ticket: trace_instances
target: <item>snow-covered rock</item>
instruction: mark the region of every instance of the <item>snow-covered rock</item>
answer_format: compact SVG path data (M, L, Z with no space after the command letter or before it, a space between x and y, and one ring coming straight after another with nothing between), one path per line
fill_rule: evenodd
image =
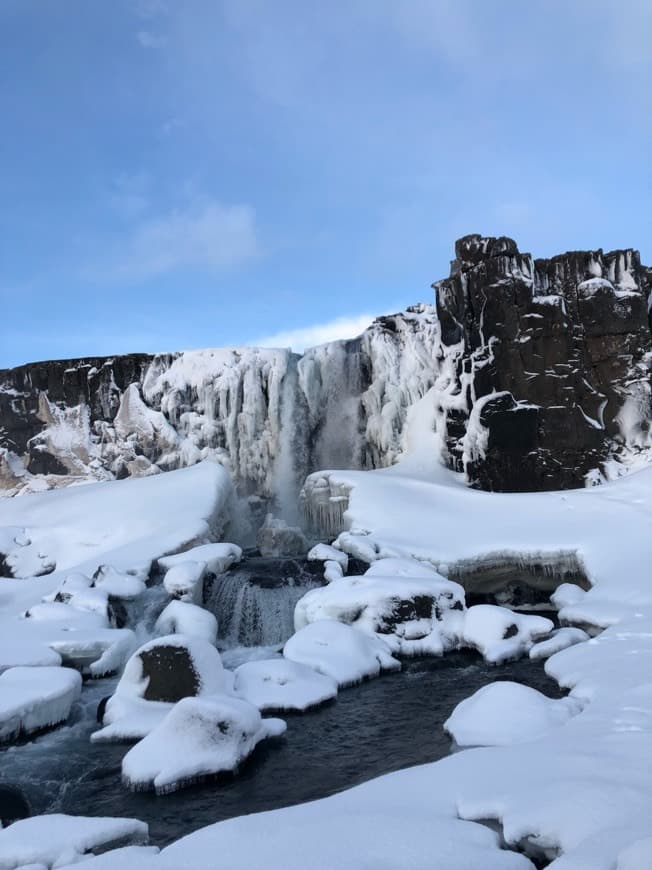
M205 777L222 772L235 771L241 762L248 757L259 742L267 737L280 736L285 730L285 722L277 719L262 719L257 708L241 699L225 695L214 695L209 698L186 698L178 702L159 725L126 754L122 764L123 780L133 790L154 788L157 794L166 794Z
M348 558L347 554L330 545L323 543L319 543L310 550L307 555L308 561L321 561L323 562L334 561L340 565L343 573L346 573L348 566Z
M560 651L575 644L584 642L589 639L589 635L583 630L579 628L567 627L563 627L553 631L548 639L536 643L529 649L529 657L534 660L547 658Z
M462 587L439 576L432 570L423 570L421 577L408 574L392 576L379 570L375 573L369 572L362 576L350 576L334 579L326 586L311 590L297 603L295 611L295 628L299 630L316 620L335 619L368 633L381 635L393 651L408 654L440 653L451 644L446 633L446 616L450 610L462 611L464 607L464 592ZM374 566L383 565L375 561Z
M218 625L216 617L206 609L182 600L174 600L167 605L158 618L155 625L155 632L161 635L180 634L190 637L198 637L214 645L217 639Z
M81 690L81 676L77 671L59 667L15 667L7 670L0 675L0 742L8 740L61 723L68 718L73 703L79 697Z
M175 703L184 697L207 696L222 692L225 687L223 666L219 654L213 645L204 638L173 634L147 642L139 648L128 661L114 694L106 704L102 723L104 727L91 735L92 742L139 739L147 734L162 721Z
M179 565L189 562L204 563L206 572L217 575L222 573L234 564L240 561L242 557L242 549L236 544L225 542L211 543L193 547L184 551L158 559L159 567L167 571Z
M401 664L391 656L390 648L386 642L375 636L367 634L341 622L329 619L323 619L306 625L294 634L285 644L283 655L289 660L301 663L335 680L339 687L343 687L356 684L367 678L378 676L383 670L400 670Z
M196 561L187 561L175 564L167 570L163 582L164 588L174 598L197 605L201 605L203 598L203 584L207 566L206 562Z
M262 712L272 711L276 712L297 711L302 712L337 697L338 684L332 677L324 675L307 666L285 658L248 661L235 670L234 692L254 705Z
M474 605L465 612L462 631L462 636L464 643L478 650L488 662L495 664L520 656L529 650L536 640L546 636L554 629L554 622L544 617L522 614L494 605Z
M533 740L562 725L572 716L581 711L581 705L577 700L569 698L554 700L531 688L511 681L497 681L481 688L472 695L458 704L443 726L459 746L496 746Z
M145 823L132 819L74 816L53 813L21 820L0 831L0 869L5 870L15 870L31 865L40 865L46 868L61 867L78 862L85 855L95 850L108 848L129 842L137 844L148 840L148 827Z
M93 585L110 596L127 600L132 600L139 597L145 590L146 571L125 571L119 570L110 565L103 564L99 566L93 576Z

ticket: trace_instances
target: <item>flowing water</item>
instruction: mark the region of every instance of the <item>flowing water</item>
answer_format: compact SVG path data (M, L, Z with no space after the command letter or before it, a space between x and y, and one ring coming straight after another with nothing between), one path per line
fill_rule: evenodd
M0 784L17 786L25 793L35 813L52 812L137 817L149 823L152 842L161 846L205 825L241 814L273 809L329 795L389 771L442 758L450 751L450 741L441 726L458 702L482 686L497 679L514 679L558 698L558 686L545 675L542 664L525 659L497 667L490 666L472 652L456 652L440 658L407 660L401 673L388 674L361 685L341 691L335 702L304 715L285 716L289 730L281 740L261 744L236 777L227 777L161 797L148 793L131 793L121 785L121 761L128 744L91 744L88 737L96 727L95 710L100 698L111 693L116 680L87 683L71 724L24 744L0 751Z

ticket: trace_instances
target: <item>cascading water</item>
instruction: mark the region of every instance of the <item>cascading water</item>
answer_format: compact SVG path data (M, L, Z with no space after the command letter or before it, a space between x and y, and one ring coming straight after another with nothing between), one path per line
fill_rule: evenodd
M214 613L218 620L220 645L225 647L248 646L271 646L283 644L294 632L294 610L297 602L308 590L322 584L321 577L306 570L301 560L252 558L216 578L206 596L205 607Z

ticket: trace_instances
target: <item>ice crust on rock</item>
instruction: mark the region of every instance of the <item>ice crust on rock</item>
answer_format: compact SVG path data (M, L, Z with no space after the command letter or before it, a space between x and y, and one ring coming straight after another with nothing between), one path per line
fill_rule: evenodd
M257 546L262 556L271 557L303 555L308 547L308 542L300 527L288 525L284 520L268 514L257 535Z
M178 702L157 727L127 753L122 764L123 780L133 790L142 790L153 787L157 794L166 794L202 778L224 772L233 772L251 753L259 742L265 738L279 736L285 731L285 723L278 719L262 719L257 708L244 700L226 695L213 695L207 698L185 698Z
M68 718L73 703L79 697L81 690L81 676L77 671L59 667L15 667L7 670L0 674L0 743L36 731L59 724Z
M334 679L307 666L285 658L277 658L246 662L235 669L234 693L256 706L261 712L273 711L278 712L297 711L302 712L317 706L336 697L339 686Z
M534 689L505 679L483 687L458 704L443 727L453 737L458 746L497 746L534 740L565 723L572 716L581 711L581 705L576 699L568 698L553 700Z
M399 670L401 666L399 661L393 658L388 644L375 636L366 634L338 621L330 619L322 619L304 626L286 642L283 652L285 658L305 665L335 680L340 688L358 683L368 678L377 676L384 670Z
M148 840L148 827L145 823L131 819L73 816L55 813L20 820L0 831L0 869L5 870L16 870L30 864L43 865L47 868L59 867L80 861L87 853L124 842L142 843Z
M206 609L182 600L174 600L167 605L158 618L155 625L155 632L161 635L179 634L191 637L198 637L214 645L217 639L218 625L216 617Z

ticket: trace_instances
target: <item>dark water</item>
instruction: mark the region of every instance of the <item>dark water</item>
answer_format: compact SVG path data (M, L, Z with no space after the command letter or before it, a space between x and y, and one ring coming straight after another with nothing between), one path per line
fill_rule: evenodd
M450 752L450 741L441 727L457 703L485 684L502 678L519 681L554 697L560 697L559 687L544 674L542 663L526 659L496 667L487 666L476 654L459 652L435 659L406 660L403 670L342 691L334 703L305 715L285 716L289 728L284 738L260 746L236 776L159 797L149 793L131 793L122 786L120 766L127 744L92 745L88 735L97 727L93 719L99 698L112 692L114 680L88 684L72 725L40 737L30 743L0 751L0 783L16 785L25 791L35 813L50 812L137 817L149 823L152 842L161 846L207 824L246 813L268 810L329 795L384 773L441 758Z

